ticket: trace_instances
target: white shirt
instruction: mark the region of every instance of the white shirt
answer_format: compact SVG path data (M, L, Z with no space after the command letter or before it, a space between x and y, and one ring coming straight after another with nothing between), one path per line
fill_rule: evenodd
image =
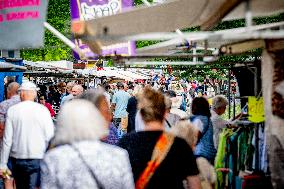
M140 112L140 110L139 110L136 115L135 118L135 131L137 132L146 130L145 129L145 124L142 118L142 116Z
M103 143L99 141L82 141L73 144L79 152L86 163L80 158L78 152L73 149L71 145L68 144L59 146L49 151L44 158L41 168L41 189L98 189L97 184L87 167L90 168L104 188L109 189L135 189L131 167L127 151L116 146Z
M213 126L213 135L214 145L216 149L218 148L219 140L219 136L223 129L224 127L225 129L227 125L231 123L230 122L225 120L213 110L211 110L211 119Z
M49 112L47 108L38 103L30 101L23 101L13 106L8 110L7 115L2 147L0 157L0 168L4 169L7 168L7 164L9 156L19 159L42 159L48 145L49 141L54 135L54 126Z
M194 119L192 122L193 126L195 126L196 130L197 128L199 132L200 131L202 133L204 129L204 125L202 121L199 119Z
M178 115L181 119L187 118L188 116L188 114L182 110L181 110L177 108L171 108L170 113Z

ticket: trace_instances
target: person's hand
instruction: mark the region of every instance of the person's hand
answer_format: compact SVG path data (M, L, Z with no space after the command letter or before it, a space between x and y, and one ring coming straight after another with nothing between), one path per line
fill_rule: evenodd
M12 174L10 170L8 169L0 169L0 176L5 179L10 179Z
M226 124L227 128L232 129L237 128L237 126L232 124L227 124L227 126Z

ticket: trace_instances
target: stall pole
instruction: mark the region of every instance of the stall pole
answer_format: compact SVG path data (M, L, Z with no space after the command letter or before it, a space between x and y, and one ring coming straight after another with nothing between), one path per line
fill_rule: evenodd
M258 124L256 123L254 124L255 130L255 170L258 171L259 169L259 139ZM254 93L255 97L258 96L258 80L257 75L258 77L258 71L256 66L254 69L255 70L254 73Z
M231 76L230 72L231 74L231 70L229 67L228 72L228 89L227 93L228 99L229 104L227 105L229 106L228 109L229 113L228 111L228 117L230 120L231 114L231 98L230 94L231 86Z

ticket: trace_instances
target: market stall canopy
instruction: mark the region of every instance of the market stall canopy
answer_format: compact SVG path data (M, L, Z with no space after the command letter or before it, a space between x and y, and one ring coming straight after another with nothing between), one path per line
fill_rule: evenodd
M114 68L104 68L104 70L100 70L95 73L96 76L99 77L115 78L122 79L128 81L133 81L138 80L149 79L149 76L145 74L139 73L136 71L129 69L131 70L126 70Z
M44 38L44 26L43 24L46 18L48 0L31 0L27 1L9 0L0 0L0 49L5 50L13 50L25 48L38 48L43 46Z
M0 62L0 72L15 71L26 71L27 68L23 66L16 65L11 63L5 62Z
M64 71L65 70L73 70L73 62L63 60L61 61L40 61L36 62L28 61L24 60L24 65L28 66L32 68L38 68L54 70L55 69Z
M205 49L205 45L204 41L201 41L200 39L211 39L207 41L207 50L212 51L216 50L214 49L219 49L223 44L234 43L232 42L237 42L239 40L234 40L222 39L221 36L222 34L222 37L226 37L227 33L231 35L233 33L236 35L249 32L247 27L239 27L241 28L237 28L222 30L220 30L212 32L208 32L208 36L205 38L204 35L200 35L200 38L195 37L190 39L195 40L199 40L195 45L195 47L194 47L193 42L191 43L181 38L176 38L166 41L162 42L152 45L137 49L136 51L139 56L139 54L150 53L167 53L172 54L178 52L185 51L189 49L196 48L194 49L199 50L203 50ZM273 23L259 25L255 25L250 27L250 32L258 31L262 31L270 29L275 29L284 26L284 22L277 22ZM187 34L193 34L189 32L184 32L183 34L186 38Z
M223 19L228 20L241 18L245 18L245 2L241 0L220 0L216 1L202 0L172 0L155 6L145 7L139 7L129 11L110 16L98 18L86 21L72 21L72 30L77 38L81 38L88 44L95 53L100 54L103 46L108 45L114 42L119 38L120 40L127 36L153 32L168 32L200 25L203 30L210 29L217 23ZM250 4L252 16L263 16L272 15L284 11L284 0L274 0L272 4L270 0L251 0Z

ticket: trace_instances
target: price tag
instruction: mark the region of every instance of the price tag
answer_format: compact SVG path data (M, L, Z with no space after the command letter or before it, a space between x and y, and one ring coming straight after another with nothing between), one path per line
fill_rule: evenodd
M262 97L258 99L255 97L252 96L248 98L248 107L249 121L253 122L254 123L258 123L263 122L265 121L264 112L264 102L263 97Z

